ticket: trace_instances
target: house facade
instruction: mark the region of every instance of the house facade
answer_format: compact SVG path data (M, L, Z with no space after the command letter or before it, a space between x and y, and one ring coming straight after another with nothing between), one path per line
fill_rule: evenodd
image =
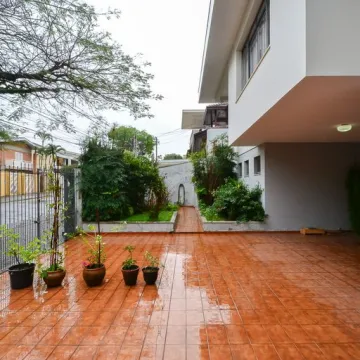
M49 168L51 161L51 157L39 154L38 149L42 146L32 142L25 138L18 138L13 140L0 142L0 196L22 195L34 193L38 192L38 179L40 179L40 191L43 191L44 185L43 175L41 175L41 170ZM58 166L78 165L78 154L65 150L58 154Z
M212 149L213 141L220 136L228 134L228 107L227 103L219 103L213 105L207 106L205 110L183 110L182 121L182 129L192 129L190 140L189 149L190 153L198 152L204 148L209 152Z
M239 154L239 175L251 186L258 184L264 189L263 202L268 217L266 227L270 230L297 230L303 227L319 227L329 229L350 229L347 205L346 179L349 168L360 159L360 45L358 38L360 27L357 16L360 12L360 2L356 0L228 0L211 0L199 90L199 103L213 103L224 99L228 100L229 121L228 138Z

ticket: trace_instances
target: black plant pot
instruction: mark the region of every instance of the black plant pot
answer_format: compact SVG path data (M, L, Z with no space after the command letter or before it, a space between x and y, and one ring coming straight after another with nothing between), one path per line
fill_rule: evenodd
M22 264L14 265L10 267L9 268L10 284L12 289L22 289L33 285L33 277L35 268L35 264L30 264L24 263Z
M125 285L129 286L133 286L136 285L138 275L139 271L139 266L135 265L132 265L131 268L127 269L122 269L123 278L124 278Z
M147 285L154 285L156 281L158 276L159 268L157 267L151 267L147 266L149 267L144 267L142 270L144 279Z

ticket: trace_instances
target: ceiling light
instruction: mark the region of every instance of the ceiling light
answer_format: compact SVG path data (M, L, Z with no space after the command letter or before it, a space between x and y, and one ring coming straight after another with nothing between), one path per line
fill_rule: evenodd
M337 130L340 132L347 132L351 130L352 129L352 125L348 124L342 124L337 126Z

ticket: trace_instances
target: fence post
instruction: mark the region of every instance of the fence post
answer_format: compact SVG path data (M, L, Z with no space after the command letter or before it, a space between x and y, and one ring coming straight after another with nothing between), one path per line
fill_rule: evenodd
M40 210L41 202L40 193L41 189L40 178L40 169L37 169L37 221L36 219L37 227L37 238L40 239L41 235L41 217Z
M74 183L74 189L75 209L75 227L82 227L82 200L80 188L80 178L81 174L80 169L74 169L74 178L75 176Z

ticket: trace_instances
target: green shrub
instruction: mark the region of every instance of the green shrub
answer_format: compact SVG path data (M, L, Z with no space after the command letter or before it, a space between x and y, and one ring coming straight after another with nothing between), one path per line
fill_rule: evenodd
M143 156L136 156L132 153L118 148L109 143L93 138L86 143L81 158L81 187L83 199L83 210L82 214L85 221L92 221L96 220L96 213L99 212L100 217L100 221L116 221L124 219L133 214L141 213L145 211L150 211L153 219L156 220L162 207L167 204L167 191L163 179L160 175L157 165L149 159Z
M195 185L197 194L199 199L209 206L214 202L214 191L219 188L219 186L223 185L228 178L236 178L235 167L236 163L235 162L236 155L232 147L228 145L227 136L219 136L213 142L211 152L207 152L205 148L201 151L191 155L191 159L193 166L193 176L192 181Z
M214 203L207 211L210 216L214 218L214 214L221 218L228 220L234 220L242 222L253 221L264 221L266 216L261 201L262 189L258 186L251 189L243 182L232 179L228 179L227 182L216 190L214 194Z

